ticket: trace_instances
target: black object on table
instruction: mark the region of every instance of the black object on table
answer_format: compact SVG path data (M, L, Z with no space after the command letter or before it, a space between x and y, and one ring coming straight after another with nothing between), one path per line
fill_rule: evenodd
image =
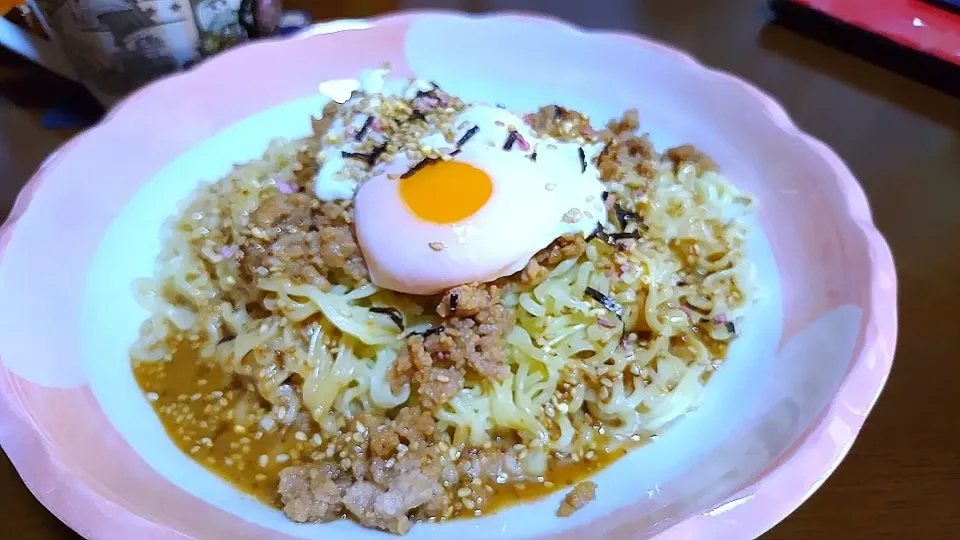
M904 46L884 36L853 25L793 0L769 0L775 16L775 22L785 27L808 36L827 45L855 55L865 60L923 83L946 93L960 97L960 66L919 50ZM960 0L924 0L936 4L949 3L955 5L949 9L960 9Z

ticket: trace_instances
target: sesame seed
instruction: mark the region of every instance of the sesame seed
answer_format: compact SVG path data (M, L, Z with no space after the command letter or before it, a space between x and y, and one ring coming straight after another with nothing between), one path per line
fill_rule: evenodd
M429 246L432 250L437 252L441 251L445 248L445 244L442 242L431 242L430 241Z
M457 492L457 496L461 498L464 498L469 496L472 492L469 488L463 487L465 488L460 488Z
M275 461L278 463L285 463L290 459L288 454L277 454L279 455L275 456Z
M557 185L554 183L548 183L545 185L545 189L548 191L552 191L556 189Z
M297 431L294 436L297 440L301 441L305 441L307 440L307 436L304 432L300 431Z
M264 454L259 457L258 462L259 466L263 468L267 467L269 461L269 457L265 454Z

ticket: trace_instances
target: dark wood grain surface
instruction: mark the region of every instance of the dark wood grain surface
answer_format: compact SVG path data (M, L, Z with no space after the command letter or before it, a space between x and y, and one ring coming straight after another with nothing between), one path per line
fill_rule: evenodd
M955 306L960 305L960 141L960 100L772 23L763 0L535 1L469 1L404 2L409 7L456 7L473 10L509 8L548 11L584 25L634 30L692 52L705 62L742 76L778 98L802 128L831 145L849 164L866 189L878 225L893 247L900 283L900 334L895 368L882 397L845 462L809 501L764 537L773 540L863 539L934 540L960 538L960 512L956 503L960 490L960 424L956 410L960 364L952 341ZM0 505L3 517L1 537L22 540L71 540L77 537L32 498L6 459L0 453ZM30 113L58 96L57 81L19 64L0 70L0 94ZM347 3L333 11L312 10L316 16L361 16L397 3L378 0ZM330 3L286 0L300 8Z

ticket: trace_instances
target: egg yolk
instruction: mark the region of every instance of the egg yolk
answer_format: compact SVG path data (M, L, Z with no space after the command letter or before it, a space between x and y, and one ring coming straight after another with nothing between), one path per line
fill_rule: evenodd
M418 217L424 220L440 224L454 223L470 217L484 206L493 193L493 184L489 176L481 170L466 163L455 161L439 161L425 166L410 176L399 180L399 192L402 199L410 210Z

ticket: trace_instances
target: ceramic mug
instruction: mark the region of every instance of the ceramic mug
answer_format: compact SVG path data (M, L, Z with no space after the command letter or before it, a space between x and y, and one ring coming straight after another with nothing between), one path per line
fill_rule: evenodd
M107 107L120 98L151 80L192 65L205 57L248 39L272 35L276 29L281 13L281 0L29 0L29 5L53 43L32 35L4 19L0 19L0 43L60 74L80 81Z

